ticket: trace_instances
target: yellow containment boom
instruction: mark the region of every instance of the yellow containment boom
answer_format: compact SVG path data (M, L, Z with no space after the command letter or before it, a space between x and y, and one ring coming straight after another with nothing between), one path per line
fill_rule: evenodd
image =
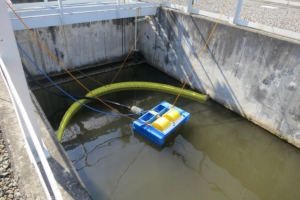
M176 95L181 91L181 88L163 84L147 82L124 82L120 83L116 83L112 84L109 86L103 86L92 91L92 93L98 97L99 97L105 94L121 91L132 90L147 90L167 93L171 94ZM57 133L57 136L60 142L62 139L63 133L65 129L69 122L78 110L84 105L81 105L86 104L92 100L82 99L80 101L83 104L76 102L72 104L72 106L68 109L63 118L60 124L60 126ZM189 98L190 99L203 103L208 99L208 96L191 91L183 89L181 93L181 97ZM93 97L91 93L87 93L86 97ZM171 119L176 119L176 115L173 115L173 114L169 116L173 118Z

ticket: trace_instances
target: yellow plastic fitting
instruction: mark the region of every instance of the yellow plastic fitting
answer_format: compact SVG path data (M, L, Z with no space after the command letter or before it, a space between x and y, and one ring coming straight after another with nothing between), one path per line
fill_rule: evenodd
M177 110L173 109L169 110L168 112L163 115L163 117L164 117L170 121L174 123L175 123L176 120L180 118L181 115L180 114Z
M165 117L161 117L159 118L151 124L155 127L153 128L155 128L160 131L162 132L166 129L171 125L171 122L167 119Z

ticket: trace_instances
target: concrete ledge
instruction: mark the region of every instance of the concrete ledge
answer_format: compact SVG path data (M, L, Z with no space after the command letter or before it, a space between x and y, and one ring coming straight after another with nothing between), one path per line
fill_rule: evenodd
M23 197L30 199L46 199L43 189L33 166L25 149L25 143L20 129L15 111L8 92L1 76L0 77L0 125L7 145L12 167L14 172L14 176L18 183L18 186ZM77 173L72 163L65 152L63 148L57 139L52 128L46 118L34 96L31 94L36 115L40 130L44 143L52 157L48 159L49 163L59 187L61 193L64 199L82 199L87 200L92 199Z

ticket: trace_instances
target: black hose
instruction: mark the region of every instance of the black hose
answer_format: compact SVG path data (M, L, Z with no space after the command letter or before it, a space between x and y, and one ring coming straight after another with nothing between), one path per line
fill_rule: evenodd
M32 75L28 70L24 64L22 62L23 68L25 72L32 81L37 85L48 92L54 95L59 96L65 98L70 98L70 97L64 94L57 93L47 88L35 79ZM100 101L97 98L87 97L86 96L72 95L75 99L86 99L94 101ZM126 108L130 110L132 109L130 108L132 107L128 106L114 102L106 100L103 100L101 99L103 102L119 106Z

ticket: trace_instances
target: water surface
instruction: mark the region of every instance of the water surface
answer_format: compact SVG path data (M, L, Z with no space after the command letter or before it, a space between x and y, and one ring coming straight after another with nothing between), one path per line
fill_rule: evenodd
M63 145L84 183L94 199L129 199L133 200L160 199L170 200L195 199L268 199L272 200L293 199L300 199L300 176L298 172L300 165L300 150L294 147L261 128L220 105L212 101L204 104L180 97L176 105L191 114L190 120L177 131L178 136L164 147L160 148L132 131L132 121L124 117L118 117L100 114L83 108L74 116L67 130L79 134L76 139L62 144ZM136 105L149 110L163 101L167 101L171 103L175 100L175 96L156 92L144 91L127 91L104 96L104 98L128 105ZM181 86L181 83L148 65L143 65L125 69L117 81L152 81ZM40 90L35 93L53 127L57 130L60 120L72 101L50 95ZM69 92L75 94L83 94L87 93L73 82L60 85ZM101 75L93 76L98 80L108 82L115 73L107 73ZM87 79L81 79L91 90L99 86ZM108 112L113 112L99 103L93 103L93 107ZM120 109L123 113L128 111Z

